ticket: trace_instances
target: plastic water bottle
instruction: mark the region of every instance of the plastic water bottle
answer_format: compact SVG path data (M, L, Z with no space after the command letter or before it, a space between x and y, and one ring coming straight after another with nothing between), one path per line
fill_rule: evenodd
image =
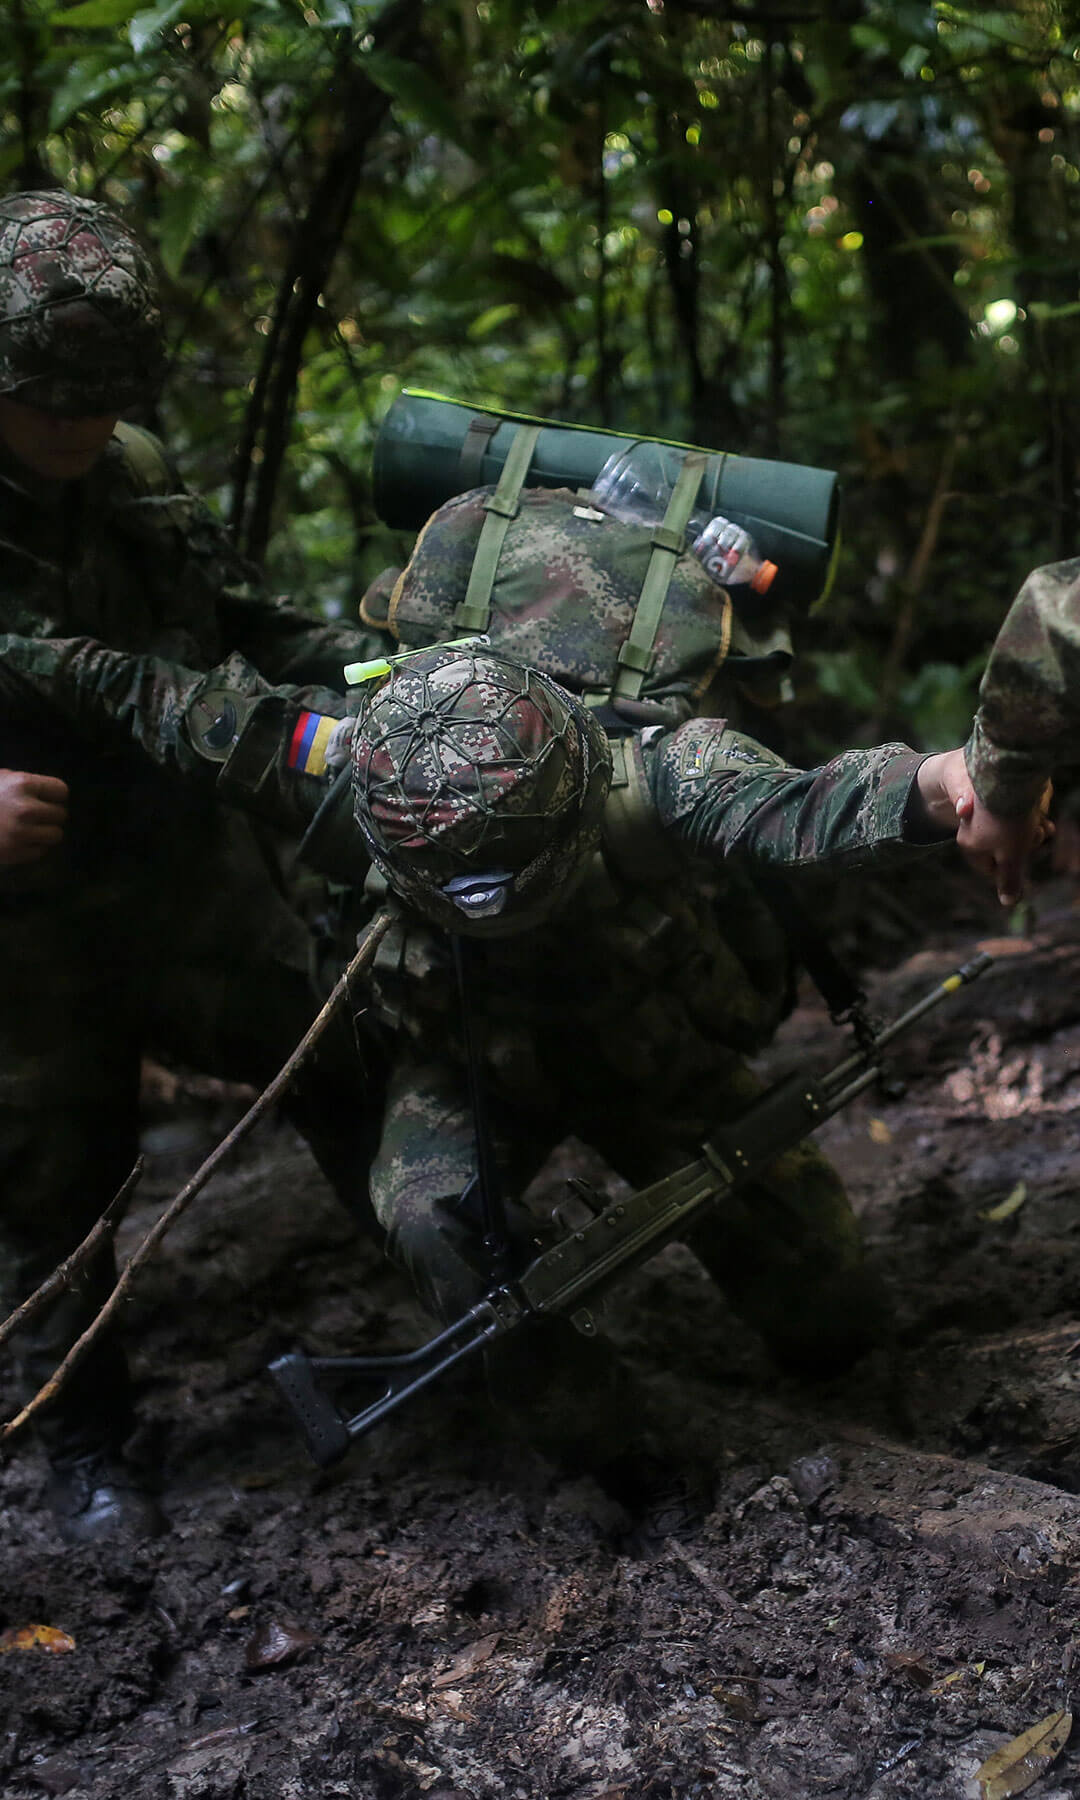
M641 441L615 452L604 464L594 483L590 497L596 506L624 523L653 526L662 520L686 453L653 441Z
M749 533L718 514L710 519L694 539L690 547L711 577L722 586L747 584L755 593L762 594L768 590L777 572L777 565L761 557Z
M686 452L654 441L642 441L612 455L602 468L589 495L596 507L625 523L654 527L662 522ZM686 529L691 548L713 580L724 586L747 585L758 594L766 593L777 572L777 565L761 557L749 533L726 518L699 510L692 513Z

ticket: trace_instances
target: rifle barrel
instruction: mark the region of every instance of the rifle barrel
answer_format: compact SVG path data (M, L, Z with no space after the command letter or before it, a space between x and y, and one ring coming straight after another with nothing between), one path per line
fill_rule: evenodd
M870 1049L875 1052L884 1047L924 1015L965 985L969 985L991 966L993 959L988 953L981 952L946 977L918 1002L875 1034ZM868 1052L860 1049L822 1078L822 1086L828 1098L829 1107L833 1110L844 1102L836 1097L836 1091L858 1072L866 1069ZM862 1088L854 1088L851 1093L844 1086L844 1093L850 1098Z
M988 953L980 952L977 956L947 977L927 995L883 1029L876 1039L878 1045L884 1046L923 1015L962 987L974 981L991 966L993 959Z

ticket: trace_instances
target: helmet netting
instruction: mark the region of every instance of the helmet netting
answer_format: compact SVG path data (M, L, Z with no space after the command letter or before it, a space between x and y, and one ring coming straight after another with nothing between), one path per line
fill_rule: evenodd
M62 191L28 191L0 200L0 392L44 410L73 416L117 412L151 397L160 379L163 365L162 331L153 272L147 256L122 220L106 206Z
M514 876L507 923L497 929L514 929L523 912L550 901L568 882L596 837L611 764L605 740L585 710L549 677L486 650L465 651L436 648L401 662L362 712L354 740L355 815L375 860L396 890L428 914L458 929L468 928L441 887L454 876L498 873Z

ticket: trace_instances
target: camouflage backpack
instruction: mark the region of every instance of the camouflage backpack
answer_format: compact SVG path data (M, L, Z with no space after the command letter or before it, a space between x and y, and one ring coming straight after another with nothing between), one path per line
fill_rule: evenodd
M705 461L702 453L688 453L662 525L652 528L625 524L592 506L586 494L523 485L538 428L521 427L497 487L476 488L445 503L427 521L384 609L378 605L379 583L368 593L361 616L386 626L405 648L417 648L474 633L487 635L496 650L541 671L592 705L610 703L630 721L680 723L699 710L719 669L757 686L763 677L775 684L792 662L792 648L783 608L753 593L729 592L715 583L685 546L684 535Z
M602 819L602 852L591 859L582 887L578 920L602 919L611 962L648 972L649 1028L668 1032L671 998L682 985L710 996L714 1035L743 1049L762 1047L789 1003L790 961L781 930L739 870L716 871L706 887L687 879L687 858L657 817L636 724L677 725L700 711L732 708L731 678L762 697L790 668L793 652L784 609L766 597L730 593L714 582L683 542L703 459L691 451L662 526L651 530L614 520L572 489L528 488L523 481L534 432L523 426L497 486L473 489L441 505L424 526L405 570L380 577L366 593L360 614L367 624L387 626L405 650L414 650L483 632L497 652L549 677L593 707L610 740L612 775ZM424 1040L431 1020L417 1002L425 978L437 989L439 963L420 956L414 928L402 923L382 941L374 962L374 1010ZM709 693L721 669L729 679L723 696ZM680 930L667 929L677 912Z

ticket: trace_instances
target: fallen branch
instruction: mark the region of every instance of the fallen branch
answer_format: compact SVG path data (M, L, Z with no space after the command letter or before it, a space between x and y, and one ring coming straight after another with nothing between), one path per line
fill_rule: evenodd
M159 1218L129 1258L109 1298L45 1384L13 1419L0 1429L0 1445L5 1445L54 1399L70 1375L112 1321L128 1295L136 1275L178 1219L232 1151L279 1099L291 1080L340 1007L356 975L369 964L392 919L386 911L378 913L363 938L356 953L315 1020L282 1067L239 1122L215 1148Z
M0 1325L0 1348L61 1293L74 1285L75 1278L91 1260L100 1247L112 1239L127 1210L132 1195L143 1171L143 1160L140 1156L116 1195L77 1248Z

